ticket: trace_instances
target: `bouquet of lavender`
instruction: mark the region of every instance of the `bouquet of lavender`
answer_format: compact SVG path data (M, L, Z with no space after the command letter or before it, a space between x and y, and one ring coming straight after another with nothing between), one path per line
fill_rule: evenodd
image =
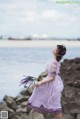
M25 78L20 81L21 84L19 85L24 85L24 89L25 88L27 87L28 89L31 85L35 84L36 80L34 77L29 76L25 76Z

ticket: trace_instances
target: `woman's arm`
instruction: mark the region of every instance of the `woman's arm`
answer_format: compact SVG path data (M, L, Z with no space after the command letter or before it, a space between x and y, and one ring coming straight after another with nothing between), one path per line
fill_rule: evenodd
M42 84L49 82L55 79L53 78L55 77L49 77L48 79L44 80L44 79L40 81L38 81Z
M42 80L35 83L35 86L39 86L43 84L54 80L54 77L49 77L49 78L45 80L43 78Z
M44 79L40 81L39 81L34 85L37 86L38 86L45 83L53 81L55 78L57 68L57 64L55 62L51 64L49 70L49 75L48 79L44 80Z

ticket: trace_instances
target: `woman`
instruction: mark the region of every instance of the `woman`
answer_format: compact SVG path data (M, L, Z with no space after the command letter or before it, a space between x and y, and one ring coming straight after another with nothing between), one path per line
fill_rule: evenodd
M35 87L33 92L31 96L28 100L28 102L27 107L32 108L40 112L53 113L55 117L55 119L62 119L61 98L61 94L63 90L64 86L63 87L63 82L59 75L60 71L59 73L60 67L60 61L66 53L66 49L65 46L61 45L57 45L56 49L53 52L54 58L55 60L47 66L48 75L40 81L39 81L35 83Z

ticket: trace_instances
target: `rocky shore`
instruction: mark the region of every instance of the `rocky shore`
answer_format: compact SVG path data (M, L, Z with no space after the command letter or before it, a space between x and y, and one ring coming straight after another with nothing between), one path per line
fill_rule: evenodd
M65 59L61 65L61 75L60 73L62 80L63 78L64 85L64 89L62 93L62 102L61 100L63 115L63 119L80 119L80 58L76 58L74 59L70 59L72 60ZM52 119L53 115L46 114L42 114L32 109L33 110L29 110L26 106L28 98L29 98L33 91L34 87L29 87L31 88L27 89L26 88L20 92L18 96L14 97L9 96L5 95L3 99L3 102L0 102L0 111L8 111L8 114L9 118L7 119ZM40 80L47 75L47 72L42 72L37 79L38 80Z

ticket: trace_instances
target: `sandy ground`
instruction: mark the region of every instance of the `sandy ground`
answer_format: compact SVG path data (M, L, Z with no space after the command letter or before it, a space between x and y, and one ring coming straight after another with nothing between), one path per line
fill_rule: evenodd
M30 41L17 41L9 40L11 41L7 40L0 40L0 47L53 47L57 45L58 44L62 44L66 46L67 47L80 47L80 41L65 41L59 40L61 41L55 40L57 41L50 41L52 40L48 41L50 40L42 41L43 40L39 41L38 40L34 41L36 40Z

